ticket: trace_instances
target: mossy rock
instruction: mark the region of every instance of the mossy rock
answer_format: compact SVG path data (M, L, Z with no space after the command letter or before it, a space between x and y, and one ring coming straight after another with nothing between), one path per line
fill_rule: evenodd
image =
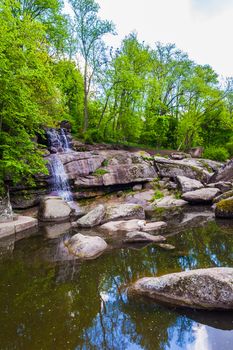
M221 218L233 218L233 197L230 197L230 198L222 200L216 204L215 212L215 216Z

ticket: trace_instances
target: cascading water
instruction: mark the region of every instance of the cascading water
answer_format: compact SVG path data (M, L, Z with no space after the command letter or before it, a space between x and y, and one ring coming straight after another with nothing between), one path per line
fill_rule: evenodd
M50 155L50 164L51 174L53 179L53 183L52 192L61 197L65 200L70 202L73 201L73 197L66 172L63 164L59 156L59 153L65 153L72 152L65 130L63 129L58 130L54 129L47 129L47 136L50 150L56 151L56 153Z

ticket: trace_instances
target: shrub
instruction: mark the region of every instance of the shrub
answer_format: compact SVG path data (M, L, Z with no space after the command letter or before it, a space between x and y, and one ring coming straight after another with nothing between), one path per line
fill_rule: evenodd
M219 161L225 161L229 158L229 154L227 150L223 147L211 146L205 149L203 154L203 158Z
M229 153L230 157L233 157L233 140L231 141L226 144L226 148Z

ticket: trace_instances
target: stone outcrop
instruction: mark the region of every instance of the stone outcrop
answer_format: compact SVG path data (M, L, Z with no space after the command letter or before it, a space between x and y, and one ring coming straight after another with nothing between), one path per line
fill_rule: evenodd
M186 192L188 192L199 189L204 187L202 183L200 181L193 179L191 179L185 176L177 176L177 180L179 187L183 193Z
M136 295L148 297L159 303L165 304L171 306L192 308L210 310L233 310L233 268L210 268L208 269L202 269L170 274L159 277L142 278L130 287L128 291L129 295Z
M52 222L66 221L70 220L73 210L68 204L66 201L65 201L60 197L56 197L48 196L41 200L39 211L39 218L41 221Z
M215 216L220 218L233 219L233 195L232 197L225 199L222 200L217 203L215 209Z
M157 235L155 236L144 232L139 231L135 231L135 232L128 232L124 240L125 243L135 243L152 242L156 242L154 243L162 242L166 241L166 238L163 236Z
M77 258L84 259L91 259L95 258L99 256L105 251L107 247L107 243L100 237L96 236L86 236L79 233L65 241L64 242L65 247L67 248L69 253Z
M221 200L226 199L232 197L233 197L233 188L232 190L225 192L221 194L216 197L215 197L213 202L216 203L220 202Z
M157 171L160 177L166 177L170 178L175 179L179 176L183 176L200 181L204 183L207 183L213 174L214 170L212 165L212 168L209 163L204 163L204 161L191 159L188 158L180 160L173 160L161 157L155 157L154 160Z
M98 205L98 206L82 217L75 223L74 224L73 226L81 227L85 228L89 228L97 226L101 223L105 215L105 206L103 205Z
M182 207L188 204L187 201L180 199L173 198L175 197L171 195L172 196L166 196L160 199L155 200L153 203L157 208L169 208L178 207Z
M182 195L182 199L192 204L209 203L211 203L214 199L220 192L220 190L216 188L202 188L204 189L194 190L196 191L187 192Z

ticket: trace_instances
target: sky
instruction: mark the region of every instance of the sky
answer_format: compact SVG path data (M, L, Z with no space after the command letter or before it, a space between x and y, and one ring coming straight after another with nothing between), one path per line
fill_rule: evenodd
M133 31L137 31L139 40L143 40L152 46L158 41L165 43L175 43L178 48L188 53L191 59L200 64L210 64L221 77L233 76L233 0L96 0L99 4L101 8L99 13L102 18L112 20L116 26L117 36L109 36L105 39L110 46L118 47L122 39L128 34Z

